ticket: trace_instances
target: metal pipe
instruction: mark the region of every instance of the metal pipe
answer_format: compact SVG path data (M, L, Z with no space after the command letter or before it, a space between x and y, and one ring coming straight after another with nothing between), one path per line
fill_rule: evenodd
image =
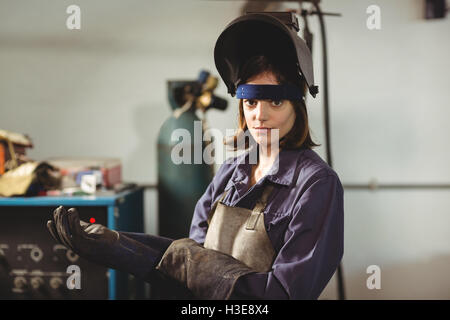
M443 189L450 189L450 184L404 184L400 183L386 184L381 184L370 182L368 184L364 184L352 183L343 184L344 189L361 190L365 190L370 189L368 190L387 189L438 189L436 190ZM158 190L158 184L139 184L139 187L146 189L153 189Z
M368 190L389 189L450 189L450 184L415 184L417 183L409 184L396 183L388 184L379 184L375 182L370 182L367 184L343 184L344 189L363 190L370 189Z

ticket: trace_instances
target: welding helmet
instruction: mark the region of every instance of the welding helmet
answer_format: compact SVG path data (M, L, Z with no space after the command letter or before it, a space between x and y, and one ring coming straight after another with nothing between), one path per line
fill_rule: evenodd
M298 83L306 84L308 90L314 98L318 92L318 88L314 83L314 79L312 57L311 53L305 42L296 34L299 30L298 21L294 13L288 12L264 12L262 13L248 13L234 20L227 25L216 41L214 52L215 65L228 90L231 95L235 96L240 82L239 75L240 69L247 60L252 57L258 55L262 55L290 63L297 69L295 72L298 77Z

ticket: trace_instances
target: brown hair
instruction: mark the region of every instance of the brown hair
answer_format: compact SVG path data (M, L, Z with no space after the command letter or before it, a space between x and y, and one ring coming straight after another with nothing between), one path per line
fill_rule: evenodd
M247 60L247 61L240 70L239 75L239 81L237 85L245 83L251 78L259 74L266 72L270 72L274 74L280 84L293 84L302 88L305 95L306 91L306 86L303 81L297 80L299 78L294 73L296 68L283 63L276 64L271 61L265 56L256 56ZM311 139L306 106L303 100L291 101L296 115L296 119L292 128L280 141L279 147L284 149L305 148L311 149L321 145L316 143ZM236 151L238 148L237 144L239 137L248 131L243 109L243 100L240 99L239 104L238 127L237 133L224 143ZM245 140L245 149L249 148L249 142Z

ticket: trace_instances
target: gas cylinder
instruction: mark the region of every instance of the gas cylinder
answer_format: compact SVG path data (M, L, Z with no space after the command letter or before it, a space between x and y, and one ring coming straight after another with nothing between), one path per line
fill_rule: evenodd
M205 86L206 79L211 76L203 71L197 80L191 81L167 81L169 103L173 114L163 123L158 136L158 207L159 235L175 239L188 237L194 210L197 202L206 190L214 175L214 168L212 164L207 164L202 158L203 152L207 145L203 138L204 130L204 120L200 119L197 114L200 108L203 112L209 108L226 109L227 101L211 94L215 86ZM208 101L209 105L203 105L198 101ZM205 93L214 99L204 99Z

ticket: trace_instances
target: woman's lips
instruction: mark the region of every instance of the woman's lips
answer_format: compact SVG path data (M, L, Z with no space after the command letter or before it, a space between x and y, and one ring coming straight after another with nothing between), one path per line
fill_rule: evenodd
M270 132L271 128L263 127L254 127L254 130L258 133L266 133Z

